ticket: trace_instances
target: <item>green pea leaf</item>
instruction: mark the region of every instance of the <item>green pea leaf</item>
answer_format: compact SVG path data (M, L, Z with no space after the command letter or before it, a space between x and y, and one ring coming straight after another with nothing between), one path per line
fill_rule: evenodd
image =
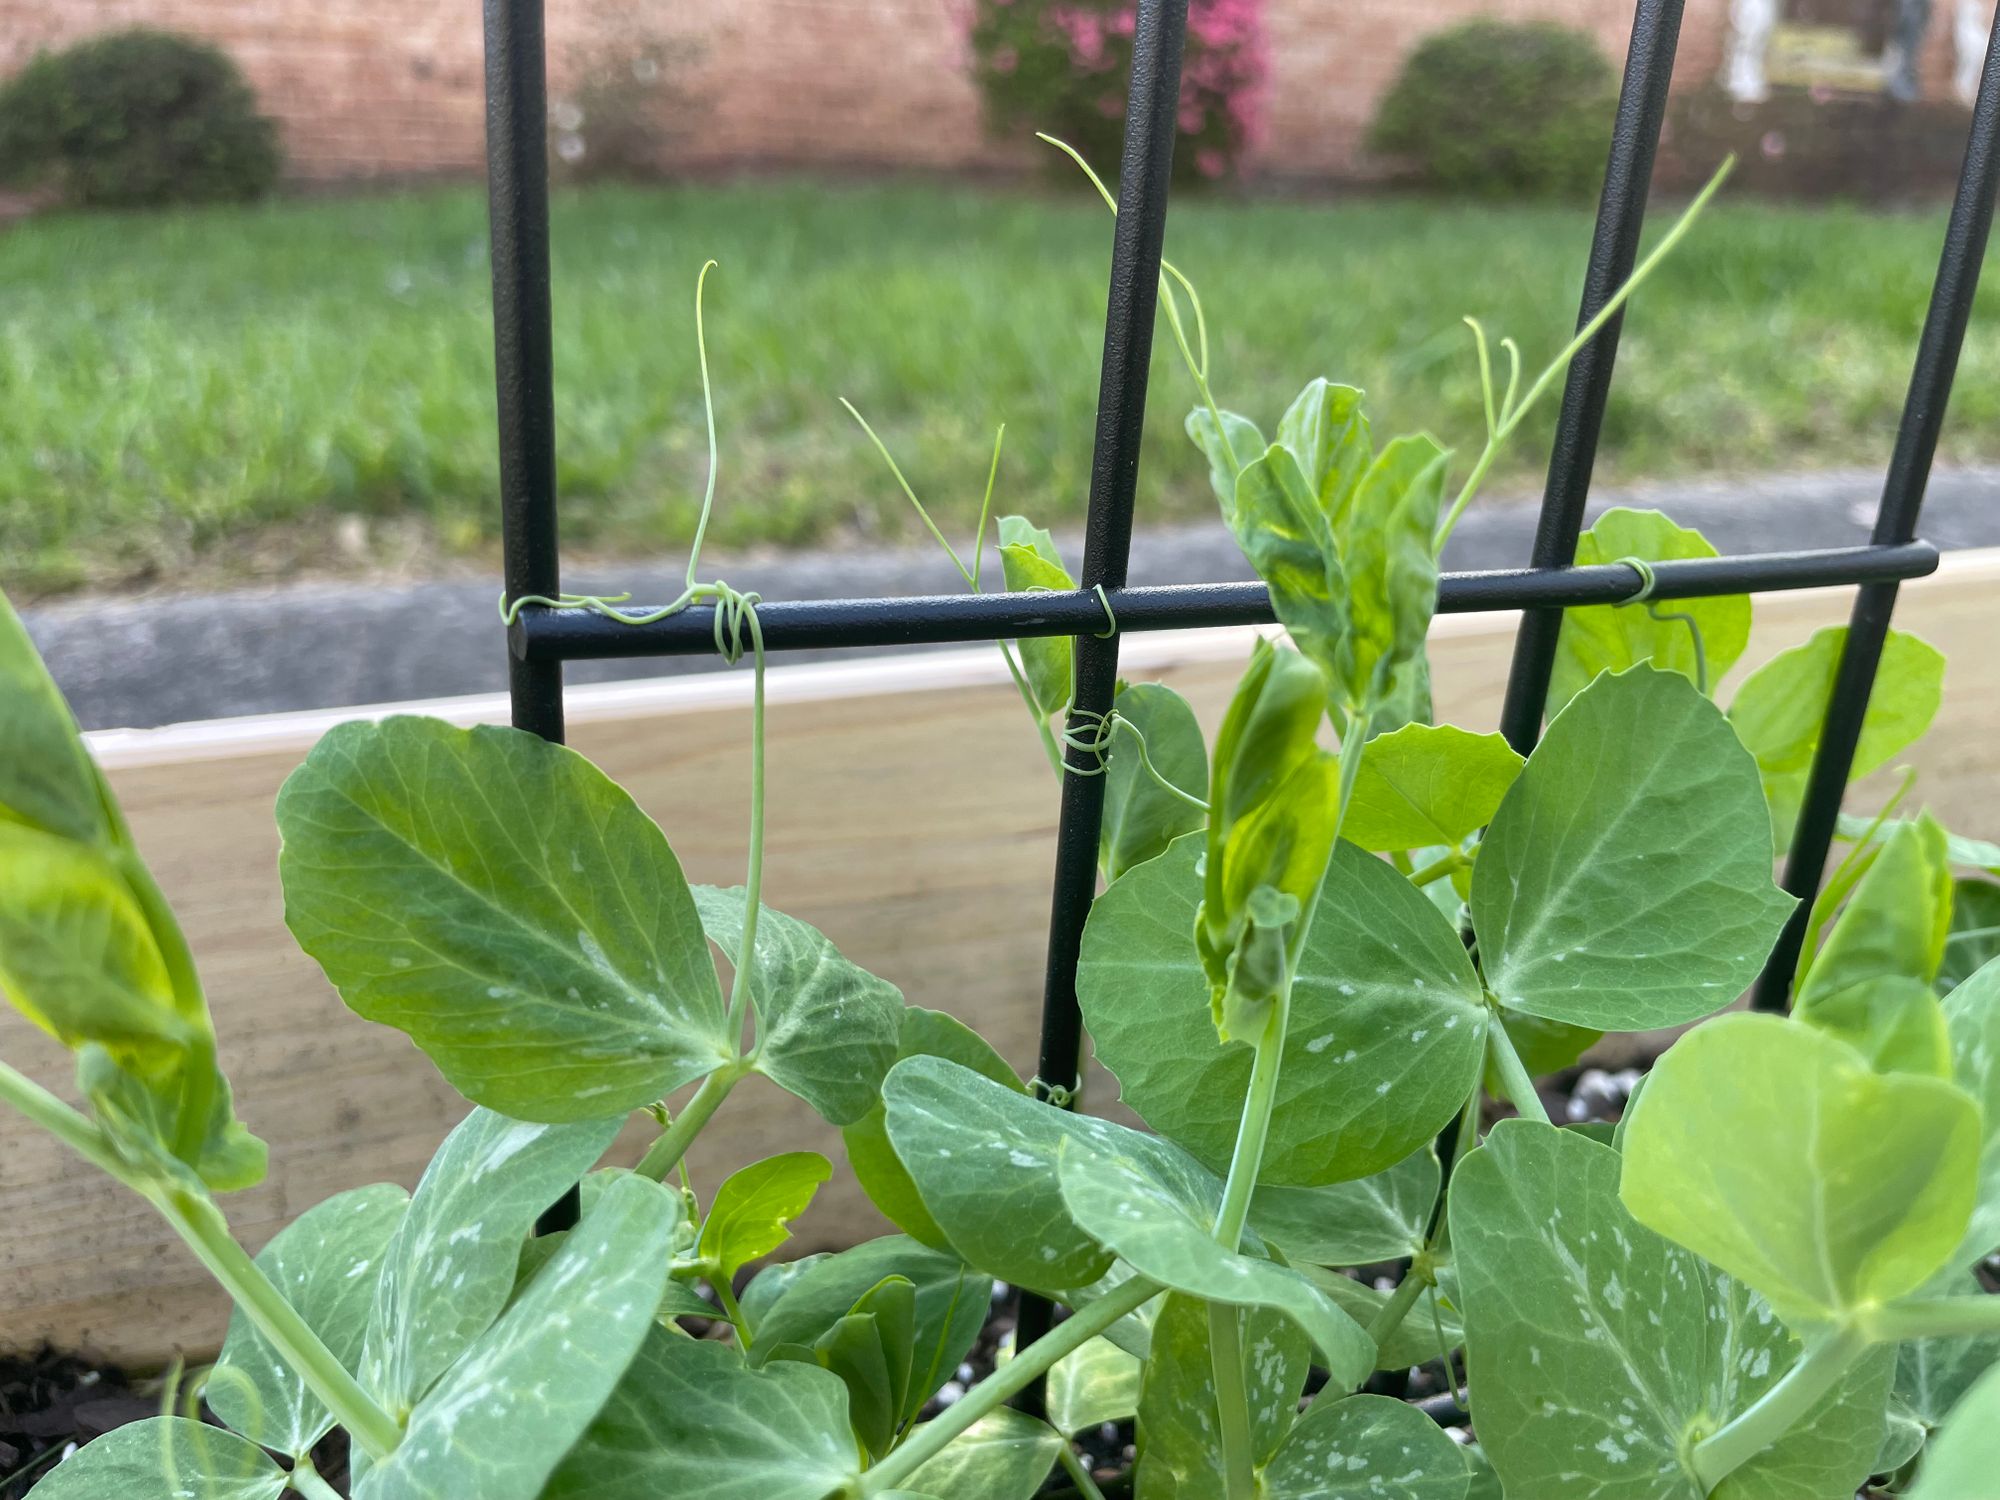
M1144 1362L1101 1336L1091 1339L1051 1367L1046 1378L1045 1403L1048 1420L1062 1434L1073 1435L1133 1416L1138 1410Z
M742 1306L755 1327L749 1362L761 1365L783 1346L815 1346L885 1281L898 1278L913 1288L913 1312L908 1343L907 1401L897 1415L898 1425L911 1421L940 1384L951 1377L979 1337L991 1306L992 1278L972 1271L954 1255L938 1252L902 1236L890 1236L818 1259L786 1284L767 1309L753 1313L748 1297Z
M1880 1069L1949 1077L1951 1064L1945 1016L1931 988L1944 952L1951 909L1952 885L1943 829L1929 816L1900 828L1880 849L1834 923L1821 950L1811 957L1794 999L1794 1017L1850 1043Z
M1138 1487L1143 1494L1165 1493L1192 1500L1226 1494L1217 1438L1219 1430L1207 1309L1202 1301L1171 1292L1161 1303L1154 1327L1151 1355L1145 1364L1138 1415ZM1241 1333L1253 1460L1262 1465L1277 1450L1291 1428L1310 1366L1310 1345L1290 1319L1266 1308L1243 1313Z
M248 1441L222 1429L178 1417L157 1417L119 1427L82 1447L34 1486L35 1495L53 1500L133 1500L137 1497L174 1497L178 1500L275 1500L286 1492L287 1476L267 1454Z
M1206 818L1201 808L1161 786L1160 777L1198 801L1206 797L1209 776L1206 748L1194 711L1178 693L1156 682L1123 686L1116 695L1115 711L1122 720L1111 742L1107 764L1099 860L1108 880L1162 853L1175 838L1203 828Z
M1489 823L1526 762L1499 734L1474 734L1455 726L1412 723L1368 741L1341 829L1341 836L1369 851L1407 850L1432 845L1454 846Z
M1685 1023L1730 1004L1755 979L1793 903L1772 880L1772 852L1753 765L1718 710L1678 675L1640 667L1595 679L1557 715L1497 813L1481 846L1469 900L1487 984L1504 1005L1536 1016L1602 1030L1634 1030Z
M1875 1072L1856 1050L1807 1026L1763 1014L1722 1017L1686 1035L1656 1064L1624 1130L1622 1199L1635 1218L1763 1294L1788 1322L1831 1322L1853 1308L1894 1299L1920 1287L1944 1264L1966 1230L1977 1181L1981 1111L1963 1091L1939 1079Z
M1989 1370L1953 1407L1943 1426L1927 1446L1916 1484L1908 1492L1909 1500L1981 1500L1993 1494L1994 1474L2000 1471L2000 1370Z
M1004 516L997 521L1000 551L1007 588L1011 593L1035 590L1071 591L1078 587L1064 565L1050 534L1019 516ZM1039 715L1045 720L1062 711L1073 697L1073 644L1069 636L1028 637L1017 641L1023 669Z
M1951 864L1979 870L1991 875L2000 875L2000 845L1988 841L1947 833L1947 852ZM1889 818L1880 820L1844 813L1837 819L1837 837L1848 842L1883 842L1908 820Z
M1331 667L1349 627L1346 586L1327 517L1296 459L1286 448L1274 445L1247 461L1237 481L1230 526L1241 549L1269 589L1274 612L1301 652L1325 669Z
M1464 1500L1472 1477L1466 1460L1450 1436L1421 1412L1403 1402L1376 1395L1355 1395L1336 1400L1321 1396L1296 1423L1263 1472L1262 1494L1270 1500Z
M773 1349L770 1358L814 1363L839 1377L847 1388L851 1428L863 1451L874 1461L889 1452L905 1424L925 1402L925 1393L914 1389L912 1377L915 1363L915 1296L912 1282L893 1274L869 1289L809 1346L782 1343Z
M522 1243L542 1211L590 1168L610 1145L622 1122L614 1119L555 1126L521 1122L478 1108L447 1137L420 1180L404 1216L382 1254L361 1364L361 1382L394 1417L404 1418L439 1377L491 1325L511 1296Z
M1003 1406L983 1416L941 1452L915 1469L904 1483L915 1492L957 1500L1033 1500L1055 1463L1065 1440L1046 1423Z
M1431 1140L1460 1111L1482 1065L1485 1007L1480 983L1455 929L1392 867L1343 841L1334 852L1319 907L1298 965L1270 1135L1259 1178L1266 1184L1309 1185L1365 1177L1389 1168ZM1217 1040L1205 1004L1207 989L1193 940L1200 840L1190 837L1118 880L1094 903L1082 942L1077 991L1099 1060L1119 1078L1122 1098L1152 1126L1217 1171L1227 1170L1251 1069L1252 1050Z
M757 1070L814 1107L829 1123L845 1126L865 1116L878 1100L881 1080L895 1058L904 1005L899 989L848 961L816 927L760 905L751 989L758 1019ZM746 889L697 886L691 891L706 934L732 960L741 951Z
M1411 678L1424 658L1425 639L1436 607L1438 570L1434 546L1448 454L1428 435L1398 437L1381 451L1357 486L1340 548L1345 579L1350 628L1336 648L1332 674L1350 710L1366 717L1390 700L1412 701Z
M1459 1313L1438 1295L1428 1292L1378 1347L1375 1361L1377 1370L1405 1370L1441 1359L1447 1351L1462 1346L1463 1334ZM1301 1271L1363 1328L1369 1328L1389 1302L1390 1294L1335 1270L1307 1264ZM1431 1305L1437 1301L1435 1318Z
M933 1249L950 1250L950 1242L924 1205L922 1198L889 1140L886 1107L878 1089L874 1105L860 1119L842 1129L850 1167L873 1204L900 1229ZM941 1056L1021 1094L1028 1092L1006 1061L984 1039L949 1014L908 1006L902 1013L897 1060L915 1056Z
M537 1500L551 1474L611 1397L655 1321L669 1266L659 1251L676 1216L671 1189L630 1173L614 1180L512 1306L475 1341L413 1410L402 1445L369 1469L355 1490L356 1500Z
M0 822L16 823L58 839L101 850L124 846L128 841L100 773L88 754L74 719L10 601L0 591L0 699L8 708L0 718Z
M2000 1247L2000 959L1987 964L1947 995L1944 1004L1955 1082L1980 1108L1982 1123L1975 1204L1960 1243L1945 1264L1950 1272L1965 1269Z
M407 1208L410 1196L399 1185L378 1184L337 1194L312 1208L282 1231L256 1256L256 1264L350 1374L358 1369L382 1257ZM295 1457L306 1454L334 1426L331 1414L239 1307L231 1316L226 1341L205 1386L205 1400L222 1420L258 1445Z
M831 1177L831 1162L816 1152L805 1151L780 1154L749 1165L732 1174L717 1191L700 1237L699 1253L714 1269L714 1279L733 1283L737 1270L778 1248L790 1238L788 1223L808 1208L820 1185Z
M935 1220L964 1261L1013 1284L1044 1292L1066 1292L1091 1285L1105 1274L1113 1259L1071 1215L1057 1177L1057 1151L1068 1138L1098 1153L1129 1156L1155 1175L1169 1178L1201 1173L1202 1169L1168 1142L1106 1121L1057 1109L941 1058L919 1056L897 1063L885 1085L890 1139Z
M555 1472L543 1500L813 1500L823 1500L857 1475L859 1458L849 1426L846 1386L835 1376L815 1366L785 1360L750 1369L732 1347L654 1329L607 1404Z
M1279 422L1276 443L1291 453L1337 540L1343 540L1356 489L1369 467L1372 456L1370 425L1362 409L1363 391L1317 377L1300 392Z
M1375 1345L1365 1332L1319 1289L1293 1268L1226 1249L1212 1237L1220 1199L1220 1184L1199 1169L1170 1175L1111 1152L1094 1151L1072 1138L1058 1150L1058 1167L1064 1201L1077 1224L1140 1275L1203 1300L1239 1307L1272 1307L1293 1319L1315 1344L1336 1388L1352 1389L1373 1369Z
M1658 617L1644 604L1576 608L1565 611L1551 676L1549 708L1558 709L1600 673L1621 671L1642 663L1697 681L1698 660L1689 619L1700 633L1709 694L1747 647L1753 607L1747 594L1659 602ZM1576 565L1608 564L1634 557L1647 561L1717 557L1717 551L1699 531L1678 526L1659 511L1618 507L1607 510L1578 540Z
M337 726L287 780L278 798L287 924L357 1013L409 1033L462 1095L518 1118L561 1121L617 1115L663 1097L736 1055L713 965L680 867L660 830L617 785L577 753L525 732L486 725L463 731L432 718L394 717Z
M1266 451L1266 441L1254 421L1232 412L1222 410L1220 429L1208 408L1198 407L1189 413L1184 425L1187 434L1208 459L1210 482L1225 522L1234 522L1238 474Z
M1800 1344L1746 1286L1649 1230L1619 1201L1620 1154L1580 1135L1536 1122L1505 1120L1453 1172L1449 1224L1464 1310L1469 1383L1481 1445L1509 1492L1545 1500L1703 1500L1706 1491L1684 1464L1693 1441L1745 1410L1787 1372L1800 1353ZM1715 1500L1792 1500L1850 1494L1867 1477L1881 1441L1891 1358L1885 1348L1865 1358L1787 1434L1716 1488ZM1661 1105L1649 1096L1635 1130Z
M77 1053L77 1082L101 1128L126 1160L163 1171L168 1177L186 1177L189 1167L171 1153L189 1102L189 1079L197 1073L205 1073L210 1094L207 1126L194 1152L193 1175L211 1191L239 1191L263 1180L269 1155L265 1143L248 1131L234 1116L233 1095L227 1080L200 1051L186 1054L172 1072L161 1078L144 1078L121 1069L105 1050L92 1042Z
M1331 1266L1364 1265L1413 1255L1422 1248L1442 1175L1435 1151L1422 1147L1398 1163L1366 1178L1303 1189L1260 1182L1252 1199L1248 1221L1259 1236L1282 1251L1288 1261Z
M1729 707L1729 720L1758 763L1779 850L1789 845L1845 643L1847 626L1821 628L1803 645L1779 654L1744 680ZM1857 779L1879 768L1925 733L1941 702L1944 656L1916 635L1893 630L1888 633L1850 774Z
M2000 954L2000 883L1970 876L1953 882L1949 926L1937 979L1939 989L1947 993Z
M1894 1393L1919 1429L1919 1443L1944 1422L1948 1413L1982 1374L2000 1362L2000 1334L1911 1340L1898 1346ZM1970 1297L1986 1295L1981 1284L1962 1273L1950 1282L1950 1294Z

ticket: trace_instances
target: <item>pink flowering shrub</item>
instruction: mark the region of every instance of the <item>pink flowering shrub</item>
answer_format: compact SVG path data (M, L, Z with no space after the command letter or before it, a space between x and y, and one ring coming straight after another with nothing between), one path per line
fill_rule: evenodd
M973 67L984 96L989 128L1010 138L1041 130L1067 139L1108 176L1115 172L1122 140L1136 10L1134 0L970 0L970 38ZM1181 179L1213 180L1234 174L1246 149L1259 140L1261 100L1267 62L1260 0L1190 0L1180 99L1176 173Z

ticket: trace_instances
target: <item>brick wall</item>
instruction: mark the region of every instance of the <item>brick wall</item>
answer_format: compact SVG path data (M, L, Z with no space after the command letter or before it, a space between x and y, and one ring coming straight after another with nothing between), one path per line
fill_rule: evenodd
M964 64L958 0L548 0L551 59L559 79L578 53L633 25L693 44L698 57L685 82L697 101L678 155L692 167L799 164L838 167L992 168L1025 160L1025 148L987 139ZM474 172L482 165L480 26L475 0L63 0L0 0L0 73L19 67L38 47L140 22L193 32L219 43L239 60L284 132L293 173L311 179ZM1614 58L1621 58L1633 0L1266 0L1272 63L1266 142L1255 165L1286 175L1343 176L1368 169L1359 146L1372 110L1412 45L1426 32L1472 14L1548 17L1591 30ZM1709 81L1721 55L1729 0L1687 0L1678 73L1682 85ZM1925 60L1930 79L1949 77L1949 0L1941 0Z

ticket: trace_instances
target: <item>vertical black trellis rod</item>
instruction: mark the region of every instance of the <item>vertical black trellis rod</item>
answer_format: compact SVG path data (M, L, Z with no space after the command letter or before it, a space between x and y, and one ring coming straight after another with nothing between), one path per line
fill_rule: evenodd
M1594 317L1629 276L1636 259L1682 17L1682 0L1640 0L1635 12L1608 162L1582 294L1578 328ZM1623 320L1622 310L1577 354L1568 370L1532 556L1535 567L1565 567L1574 561ZM1525 611L1517 635L1501 720L1501 731L1518 752L1526 755L1538 740L1563 613L1559 608Z
M1175 137L1187 0L1141 0L1135 28L1131 85L1121 161L1081 587L1115 589L1125 585ZM1075 980L1082 932L1095 892L1105 782L1096 756L1072 746L1066 752L1046 963L1038 1083L1073 1091L1078 1081L1083 1033ZM1118 664L1117 634L1109 628L1103 636L1078 637L1075 644L1075 698L1066 724L1074 740L1113 708ZM1024 1348L1048 1328L1052 1309L1039 1297L1022 1298L1016 1344Z
M1939 264L1871 540L1879 546L1913 539L1983 261L2000 173L2000 16L1996 16L1974 108L1969 138ZM1782 883L1800 901L1761 974L1753 999L1756 1009L1782 1011L1830 848L1898 593L1897 583L1864 584L1858 591Z
M542 0L484 0L488 177L500 491L506 596L555 595L559 588L554 435L544 17ZM531 662L509 653L512 724L559 743L564 735L561 663ZM544 1213L537 1227L544 1232L572 1227L579 1213L574 1187Z

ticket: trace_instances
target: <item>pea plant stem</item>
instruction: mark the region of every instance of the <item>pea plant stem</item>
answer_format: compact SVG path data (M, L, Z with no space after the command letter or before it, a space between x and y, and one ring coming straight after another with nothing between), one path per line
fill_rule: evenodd
M2000 1297L1967 1297L1914 1299L1878 1309L1868 1317L1866 1327L1870 1337L1878 1341L1895 1341L1964 1335L2000 1335Z
M1551 1123L1530 1076L1506 1031L1498 1011L1490 1014L1488 1024L1488 1056L1499 1076L1503 1095L1515 1108L1523 1118Z
M1697 1444L1692 1455L1693 1471L1705 1494L1713 1491L1723 1480L1781 1438L1797 1424L1870 1346L1865 1330L1854 1324L1840 1325L1813 1343L1783 1377L1745 1410L1712 1435Z
M1065 1441L1057 1456L1082 1500L1105 1500L1102 1490L1096 1483L1087 1466L1083 1464L1071 1443Z
M4 1062L0 1062L0 1098L42 1129L47 1130L96 1167L138 1191L138 1181L95 1123Z
M238 1306L370 1457L379 1460L394 1451L403 1438L399 1424L373 1401L231 1235L220 1211L210 1200L180 1187L149 1193L171 1225Z
M1413 1265L1405 1274L1388 1301L1376 1314L1367 1327L1368 1334L1376 1343L1379 1351L1401 1326L1429 1284Z
M740 1060L719 1068L705 1079L680 1113L646 1151L635 1170L640 1174L662 1182L681 1161L692 1142L748 1070L748 1064Z
M867 1498L899 1487L918 1467L935 1456L987 1414L1012 1398L1059 1360L1149 1301L1163 1289L1158 1284L1135 1277L1074 1313L929 1422L914 1430L907 1441L863 1474L858 1493Z
M317 1471L308 1456L297 1460L290 1476L290 1487L308 1500L340 1500L338 1493Z

